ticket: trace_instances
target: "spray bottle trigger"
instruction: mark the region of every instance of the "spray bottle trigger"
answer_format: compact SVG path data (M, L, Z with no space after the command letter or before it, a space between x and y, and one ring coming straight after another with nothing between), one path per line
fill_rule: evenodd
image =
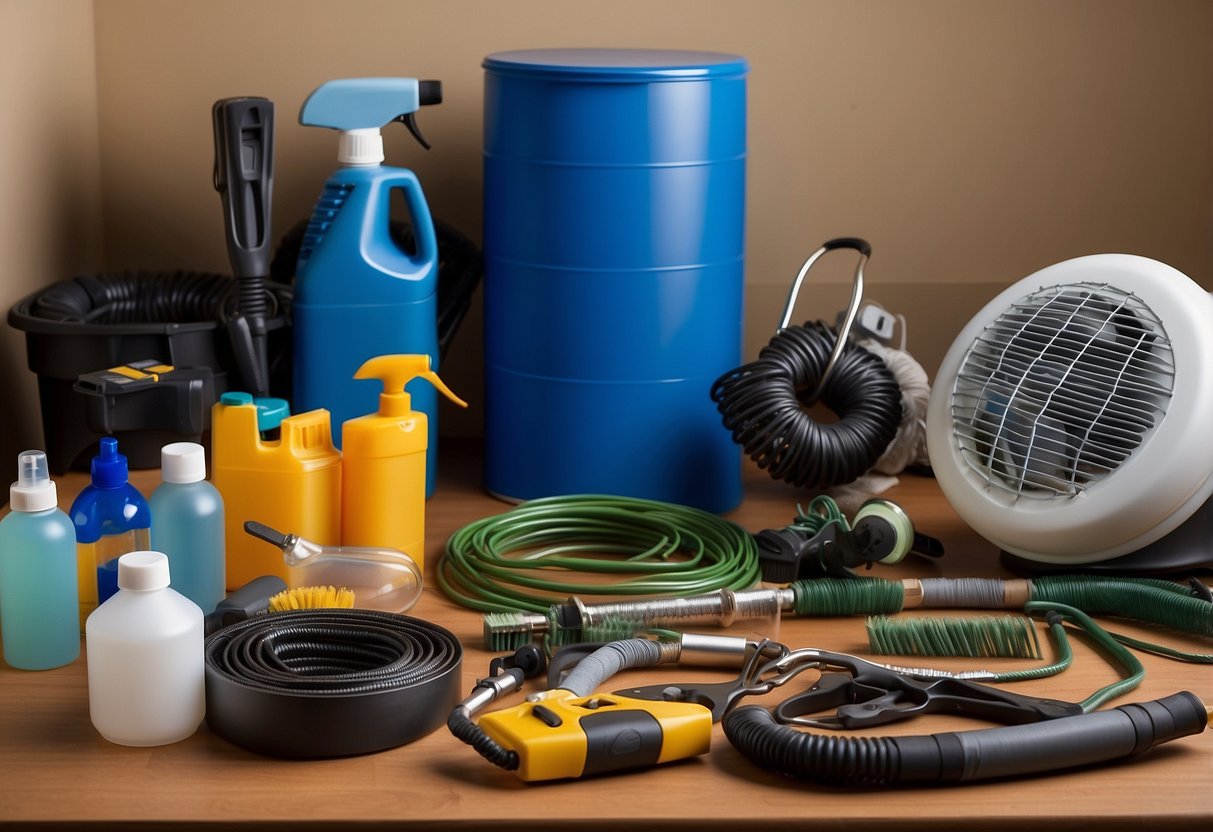
M416 121L415 112L409 112L398 117L398 120L404 124L408 130L424 149L431 150L431 145L424 137L420 131Z
M453 402L467 408L467 404L449 389L437 374L430 369L430 356L423 354L416 355L404 354L402 355L384 355L373 357L362 364L354 375L354 379L380 379L383 384L383 396L404 396L406 385L414 378L424 378Z
M438 104L442 103L443 98L441 81L435 80L419 80L417 83L418 107ZM416 111L414 110L402 114L395 119L403 123L408 130L424 149L430 150L431 146L421 133L416 121Z
M437 374L432 371L428 371L417 376L428 380L434 387L445 395L450 400L461 407L468 408L468 404L449 389Z

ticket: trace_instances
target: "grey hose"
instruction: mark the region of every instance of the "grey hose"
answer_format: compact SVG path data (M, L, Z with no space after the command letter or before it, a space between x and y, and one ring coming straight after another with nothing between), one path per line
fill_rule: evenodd
M657 643L651 640L635 638L608 643L580 661L561 684L561 688L571 691L575 696L589 696L620 671L638 667L650 667L662 662L662 654Z

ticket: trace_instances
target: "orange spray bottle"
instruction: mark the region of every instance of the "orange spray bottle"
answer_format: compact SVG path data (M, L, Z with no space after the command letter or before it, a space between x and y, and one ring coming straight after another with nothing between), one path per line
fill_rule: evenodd
M381 355L364 362L353 377L357 379L380 379L383 383L378 412L343 422L342 431L342 479L341 540L343 546L386 546L404 551L422 568L424 559L424 528L427 437L428 422L425 412L413 410L405 385L415 378L425 379L454 403L464 407L468 405L456 396L430 368L429 355Z

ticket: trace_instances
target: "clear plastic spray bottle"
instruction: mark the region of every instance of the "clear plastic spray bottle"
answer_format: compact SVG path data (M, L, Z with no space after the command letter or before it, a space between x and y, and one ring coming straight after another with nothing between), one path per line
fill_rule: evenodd
M57 489L49 474L45 452L29 449L18 456L18 479L10 488L10 513L0 521L0 628L3 632L3 651L5 662L16 669L41 670L69 664L80 655L77 588L75 532L70 519L57 506Z

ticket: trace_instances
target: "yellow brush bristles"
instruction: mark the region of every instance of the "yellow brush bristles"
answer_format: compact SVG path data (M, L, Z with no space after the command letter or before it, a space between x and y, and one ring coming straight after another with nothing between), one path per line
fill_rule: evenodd
M328 608L352 608L355 600L354 593L347 588L336 588L332 586L311 586L294 588L280 592L270 598L268 608L270 612L281 612L293 610Z

